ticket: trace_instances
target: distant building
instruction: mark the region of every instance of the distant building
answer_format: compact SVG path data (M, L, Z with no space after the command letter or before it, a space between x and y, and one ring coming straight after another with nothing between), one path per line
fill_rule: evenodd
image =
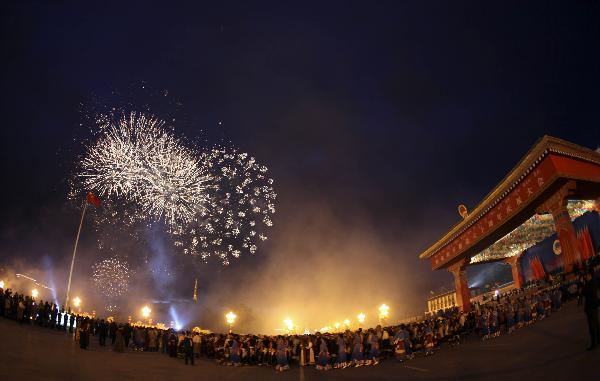
M456 291L451 291L443 293L430 297L427 301L427 309L426 314L433 314L438 311L443 310L457 306L456 295Z

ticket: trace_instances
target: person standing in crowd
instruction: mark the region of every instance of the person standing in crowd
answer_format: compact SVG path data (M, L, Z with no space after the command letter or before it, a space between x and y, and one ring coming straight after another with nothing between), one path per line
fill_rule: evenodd
M156 350L156 343L157 333L155 329L153 328L149 328L147 334L147 343L148 351L153 352L157 351Z
M195 332L192 339L193 343L193 349L194 357L199 358L200 351L201 339L200 334L197 332Z
M99 345L104 346L105 346L107 334L108 334L107 326L104 320L102 319L101 319L98 325L98 329Z
M309 337L307 341L306 347L305 350L305 360L308 365L314 365L315 363L315 357L314 344L313 339Z
M113 345L114 346L116 338L116 332L118 327L114 321L111 321L110 325L109 323L109 328L108 333L109 331L109 336L111 339L111 345Z
M329 352L326 341L324 337L321 337L317 339L319 344L319 348L318 359L316 367L317 370L328 370L330 369L329 360Z
M169 342L170 332L168 331L163 331L162 336L161 334L162 346L162 352L167 354L169 346Z
M123 353L125 350L125 348L123 336L123 329L122 327L118 327L115 331L115 339L112 341L114 342L113 347L114 351L119 353Z
M426 321L424 329L424 336L425 356L433 355L434 351L434 337L432 328L430 323Z
M240 346L237 335L233 335L230 339L231 344L230 345L230 365L239 366L241 365L240 352Z
M18 302L17 311L17 321L22 324L24 321L25 305L24 301L20 298Z
M70 310L67 310L63 309L64 318L63 319L64 325L63 323L62 330L66 332L68 328L69 322L69 316ZM40 307L42 306L37 306Z
M189 332L187 332L183 340L183 346L185 362L185 365L188 365L188 359L191 363L191 365L194 365L193 346L193 342Z
M408 341L410 340L408 331L406 331L404 325L401 325L397 333L394 338L395 350L395 354L396 358L399 362L403 362L409 355L407 347L408 347Z
M178 339L173 330L171 330L168 341L168 350L169 356L174 358L177 357L177 343Z
M276 349L277 357L277 364L275 370L279 371L283 371L289 369L289 365L287 357L287 341L283 337L279 336L277 342L277 351Z
M337 354L335 366L335 368L346 368L348 365L347 361L346 346L344 335L340 333L337 338L337 345L338 349Z
M595 350L600 341L600 329L598 317L598 307L599 303L598 298L598 284L594 276L593 271L591 268L585 275L583 285L581 291L581 297L585 300L583 301L584 307L584 311L586 315L591 343L587 350Z
M52 304L51 311L50 324L50 328L54 329L56 324L57 314L58 309L56 305L57 304Z
M69 319L69 333L73 334L73 329L75 321L75 317L74 314L71 313L69 309L70 318ZM47 308L47 304L46 302L46 307L44 308Z
M368 337L368 341L370 345L369 352L369 356L367 361L367 365L375 365L379 364L379 339L375 332L371 329L370 328Z
M87 349L89 338L89 321L87 317L83 319L82 319L78 328L79 334L79 338L80 348L83 349Z
M63 314L59 308L57 316L57 324L56 329L58 330L62 329L63 319Z
M123 327L123 332L122 330L123 335L124 343L125 348L128 348L132 333L131 325L128 323L126 323Z
M362 330L360 327L356 333L355 333L353 341L352 362L356 367L363 366L363 353Z

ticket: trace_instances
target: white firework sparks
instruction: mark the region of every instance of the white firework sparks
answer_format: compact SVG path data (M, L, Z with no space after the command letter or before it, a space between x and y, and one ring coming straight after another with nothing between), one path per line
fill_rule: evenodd
M256 162L255 158L236 150L214 149L202 155L206 167L210 168L217 191L217 197L212 200L210 209L203 218L194 221L185 228L173 232L176 236L175 245L183 248L183 253L200 256L205 260L212 255L218 257L227 266L231 257L237 258L244 252L255 253L259 243L266 240L267 236L264 231L273 225L272 217L275 212L275 204L276 194L273 186L274 180L268 176L268 168Z
M206 206L209 201L210 175L197 159L194 152L183 145L181 141L164 129L164 122L154 117L133 112L126 116L122 116L115 123L111 117L104 117L101 121L101 134L96 143L90 146L77 174L81 181L80 188L93 191L107 198L119 198L139 206L141 221L148 215L158 221L162 219L171 226L189 222L194 218L206 214Z
M141 239L154 222L165 223L167 232L172 235L174 246L185 254L201 257L205 262L210 257L217 257L224 265L246 253L255 254L261 242L267 240L266 230L273 225L276 194L267 167L256 162L255 158L233 149L215 149L206 151L199 155L166 129L163 121L145 114L133 112L123 116L105 115L96 121L99 128L98 138L87 148L86 153L75 174L70 196L74 200L91 190L104 201L100 208L94 208L94 219L100 248L118 252L121 242L121 233L125 232L135 239Z
M110 299L124 295L128 290L130 275L130 271L127 262L114 257L112 257L96 263L92 267L92 280L95 286L101 294Z

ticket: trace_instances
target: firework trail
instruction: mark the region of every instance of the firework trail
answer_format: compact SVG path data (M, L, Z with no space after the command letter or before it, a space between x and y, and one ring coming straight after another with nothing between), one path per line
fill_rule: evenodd
M205 262L209 256L217 256L224 265L228 265L230 257L237 258L244 252L255 253L260 242L267 239L266 230L273 225L272 216L275 212L275 204L276 194L273 187L274 180L269 177L267 167L256 162L255 158L234 149L214 149L202 154L202 160L212 173L213 181L217 190L216 197L211 200L211 207L203 218L196 220L179 230L174 230L175 245L182 248L183 253L201 257Z
M196 158L195 152L184 146L180 140L165 130L163 121L145 114L132 112L115 120L111 117L103 117L100 121L100 138L89 147L77 173L79 188L91 190L108 199L119 199L136 207L128 209L127 218L130 224L136 221L145 221L149 219L160 220L171 226L190 222L192 218L204 215L209 198L208 190L210 186L211 176ZM122 211L113 211L113 217L117 217Z

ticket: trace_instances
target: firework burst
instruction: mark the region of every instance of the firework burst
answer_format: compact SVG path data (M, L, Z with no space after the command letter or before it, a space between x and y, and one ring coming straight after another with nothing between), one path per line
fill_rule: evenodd
M194 151L184 146L181 141L172 134L166 131L164 122L154 117L133 112L128 115L119 117L103 117L99 120L100 135L97 141L89 147L76 175L78 179L78 188L94 191L108 199L119 199L138 207L132 213L128 213L126 218L143 221L149 217L155 220L163 220L171 226L190 222L192 218L206 214L206 206L209 201L208 191L211 181L210 175L197 159Z
M254 157L234 149L214 149L202 154L202 160L212 173L213 181L217 190L216 197L211 200L211 206L204 217L196 220L174 233L176 237L175 245L183 248L184 253L201 257L205 260L212 255L218 257L224 265L228 265L230 258L238 258L243 252L255 253L259 243L267 239L266 230L273 225L272 217L275 212L275 204L276 194L273 187L274 180L269 177L267 167L258 163Z
M234 149L215 149L199 152L185 146L184 142L166 129L163 121L143 113L101 115L96 121L98 137L87 146L85 156L75 171L69 197L74 200L91 190L103 199L103 207L92 210L100 248L115 252L121 249L123 232L137 241L142 240L151 226L162 226L171 237L178 251L208 261L209 257L218 258L224 265L246 253L254 254L261 242L267 240L266 230L272 226L276 195L267 167L258 163L254 157Z
M112 257L96 263L92 267L92 280L94 285L101 294L111 300L124 295L128 290L130 275L130 271L127 262L116 257Z

